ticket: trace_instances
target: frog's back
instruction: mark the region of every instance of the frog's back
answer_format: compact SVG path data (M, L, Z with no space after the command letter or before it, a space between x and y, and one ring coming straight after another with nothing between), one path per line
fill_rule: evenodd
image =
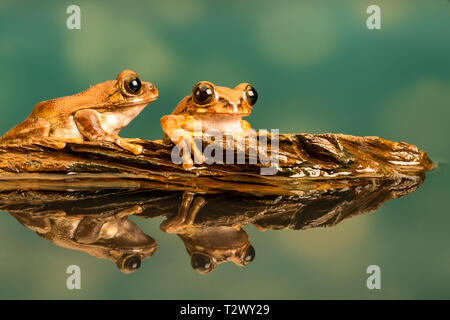
M6 133L0 138L0 141L5 141L21 139L26 139L32 137L46 137L50 136L50 132L55 131L56 133L58 127L68 127L70 132L74 131L75 127L75 124L69 114L71 109L68 103L71 97L62 97L39 102L34 108L33 110L25 120L14 127Z

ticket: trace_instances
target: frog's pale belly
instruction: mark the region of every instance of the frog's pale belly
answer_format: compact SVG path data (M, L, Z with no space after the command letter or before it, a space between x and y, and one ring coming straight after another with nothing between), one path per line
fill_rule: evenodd
M105 112L101 114L102 120L102 129L106 132L117 135L121 129L122 129L126 126L143 110L146 105L140 105L132 107L126 107L122 109L117 109L113 112Z
M198 117L200 118L195 117L194 124L195 127L200 128L200 125L203 132L211 131L218 131L224 134L233 134L242 132L241 123L241 116L235 116L235 117L227 115L225 116L218 116L216 115L212 117ZM194 131L194 127L187 129Z

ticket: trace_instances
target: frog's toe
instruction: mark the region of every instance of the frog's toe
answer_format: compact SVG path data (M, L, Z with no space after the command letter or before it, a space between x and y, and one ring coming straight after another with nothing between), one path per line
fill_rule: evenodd
M201 164L205 163L205 159L206 159L204 155L202 154L198 154L200 155L196 155L195 160L196 160L195 163L197 164Z
M133 150L131 150L135 155L139 155L143 153L144 148L140 145L134 145L133 143Z
M185 159L183 162L183 168L186 169L191 169L194 165L193 161L191 160L193 159Z
M133 144L127 144L122 146L122 148L123 148L133 153L133 154L138 155L142 154L144 149L141 145Z

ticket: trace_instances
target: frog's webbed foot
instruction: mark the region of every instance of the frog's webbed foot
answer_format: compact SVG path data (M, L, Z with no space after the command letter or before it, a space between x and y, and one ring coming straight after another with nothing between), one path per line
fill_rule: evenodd
M142 154L143 150L143 147L140 145L128 142L127 139L119 137L120 136L113 136L113 142L122 148L131 152L136 155Z
M114 143L120 147L137 155L143 153L143 147L139 145L128 142L127 139L118 136L104 131L101 125L101 115L97 111L89 109L85 109L79 111L75 113L74 119L76 123L78 129L82 135L91 141L106 141Z
M198 212L206 203L206 199L200 196L195 197L195 194L190 192L184 192L182 196L182 200L180 205L178 209L178 213L174 216L168 218L164 221L160 225L161 230L168 233L175 233L173 234L183 233L184 229L192 225Z

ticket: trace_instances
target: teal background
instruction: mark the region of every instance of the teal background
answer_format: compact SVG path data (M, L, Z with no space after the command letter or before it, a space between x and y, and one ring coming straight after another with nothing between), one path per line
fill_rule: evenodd
M347 298L380 299L450 298L450 202L448 181L450 98L450 3L444 0L338 1L55 1L23 1L1 0L0 5L0 130L5 132L24 119L38 101L76 93L96 83L113 79L124 68L135 70L143 80L153 82L160 91L160 98L145 109L120 135L126 137L161 138L160 117L171 112L179 100L188 94L197 81L208 80L218 85L233 86L241 82L250 82L258 90L259 100L248 119L254 128L278 129L282 132L327 132L377 136L396 141L407 141L429 152L430 157L441 165L439 169L429 174L423 186L405 198L389 201L376 212L354 218L330 229L258 232L254 227L246 228L257 253L255 261L246 268L240 268L230 263L221 265L210 275L199 275L192 270L182 242L175 236L162 233L158 226L162 219L147 220L135 219L145 231L157 240L159 247L153 258L145 261L139 271L130 275L122 275L113 263L53 245L22 226L6 213L0 215L0 298L31 298L170 299L174 298L225 299L282 299ZM69 264L78 264L82 271L82 290L66 290L66 269ZM370 291L366 287L366 267L372 264L380 265L382 275L382 289ZM381 6L382 30L368 30L366 8L370 3ZM81 30L68 30L66 9L72 3L81 7Z

